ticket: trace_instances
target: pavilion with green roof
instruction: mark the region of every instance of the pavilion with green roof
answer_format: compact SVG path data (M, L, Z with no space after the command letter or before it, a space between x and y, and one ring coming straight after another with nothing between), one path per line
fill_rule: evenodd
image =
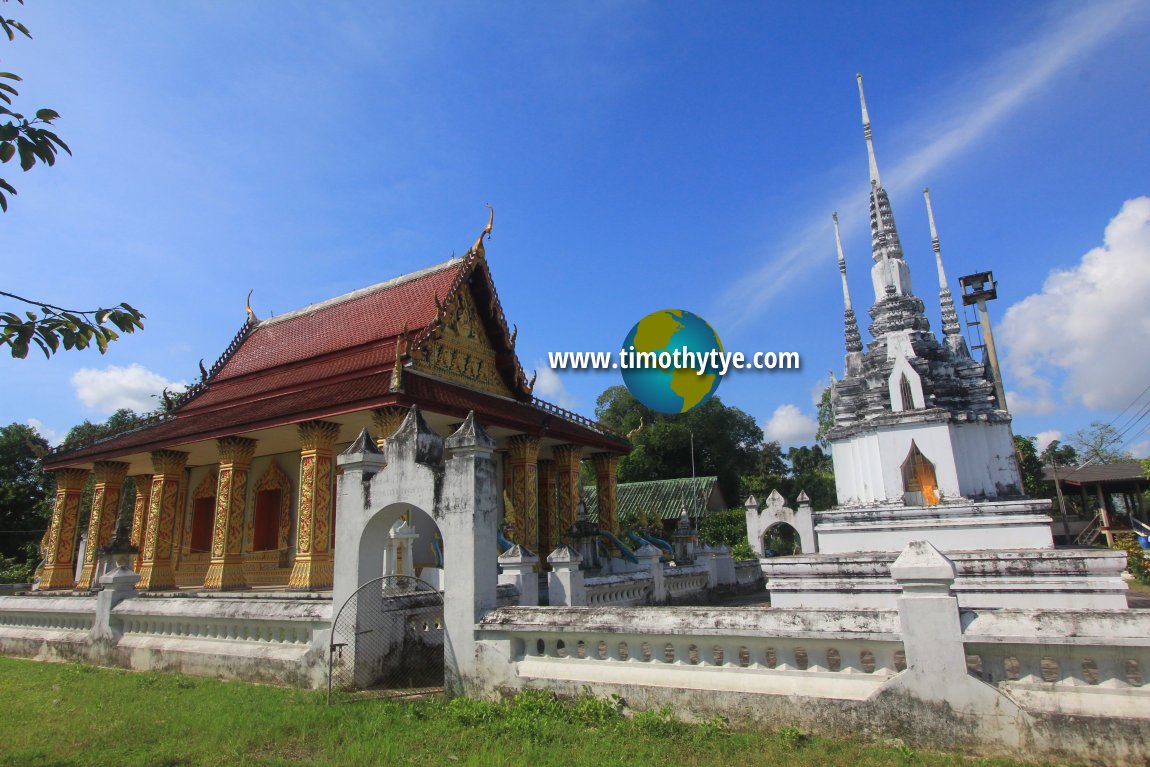
M625 483L617 484L617 507L618 519L621 524L629 524L644 514L651 518L673 523L678 520L685 504L689 516L696 521L705 514L726 509L726 504L716 476L706 476ZM582 498L589 520L598 521L598 500L595 485L587 485L582 488Z

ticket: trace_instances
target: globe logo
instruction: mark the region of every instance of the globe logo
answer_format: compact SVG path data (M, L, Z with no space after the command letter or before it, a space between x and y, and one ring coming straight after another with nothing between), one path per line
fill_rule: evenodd
M721 381L721 374L712 351L723 352L722 343L713 328L698 315L682 309L666 309L649 314L638 322L627 335L622 346L619 364L626 387L640 402L654 411L666 414L686 413L705 402L715 393Z

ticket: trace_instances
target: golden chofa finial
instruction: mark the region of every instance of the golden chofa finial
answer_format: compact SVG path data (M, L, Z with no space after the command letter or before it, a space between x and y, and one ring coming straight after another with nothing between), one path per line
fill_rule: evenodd
M485 236L490 238L493 226L493 218L494 214L492 206L489 203L485 205L489 210L489 220L486 226L477 239L472 250L478 253L481 257L485 255L483 240Z
M251 322L257 322L258 318L255 314L250 304L250 299L255 289L249 291L245 300L246 308L246 312Z

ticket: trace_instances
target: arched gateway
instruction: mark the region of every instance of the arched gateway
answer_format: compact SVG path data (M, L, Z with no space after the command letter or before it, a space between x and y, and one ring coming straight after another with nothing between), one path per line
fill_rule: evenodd
M405 511L414 508L428 512L439 528L446 553L443 572L446 594L443 621L445 631L444 654L447 687L458 690L460 665L475 657L473 627L482 614L495 607L497 574L496 545L500 491L494 457L495 443L471 413L451 436L445 439L428 426L417 407L411 407L397 431L387 438L382 452L366 429L336 460L343 471L337 487L337 550L357 553L355 557L337 557L334 574L333 605L342 605L355 594L359 621L383 620L372 612L380 603L380 594L370 590L358 591L361 585L381 576L387 533ZM383 659L363 646L343 653L343 663L353 665L355 677L362 679Z

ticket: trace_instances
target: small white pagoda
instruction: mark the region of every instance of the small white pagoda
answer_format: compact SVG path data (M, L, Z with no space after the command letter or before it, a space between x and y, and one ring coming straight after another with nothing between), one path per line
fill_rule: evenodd
M944 271L929 193L924 190L938 275L943 335L941 343L930 329L922 300L915 296L887 193L881 182L860 74L858 83L869 163L874 302L869 311L871 340L864 350L850 296L837 216L834 221L845 308L846 374L832 386L835 428L830 432L838 505L826 511L784 509L779 521L805 512L813 517L798 526L814 528L813 542L805 535L803 555L762 559L773 604L780 606L831 607L892 606L897 587L889 574L890 563L911 541L925 540L947 553L957 568L956 592L966 607L1060 607L1125 608L1124 554L1105 550L1055 548L1051 534L1050 501L1024 496L1006 404L998 401L984 364L973 359L965 342ZM753 532L769 530L779 499L767 504L765 516L753 498L748 501L748 527Z

